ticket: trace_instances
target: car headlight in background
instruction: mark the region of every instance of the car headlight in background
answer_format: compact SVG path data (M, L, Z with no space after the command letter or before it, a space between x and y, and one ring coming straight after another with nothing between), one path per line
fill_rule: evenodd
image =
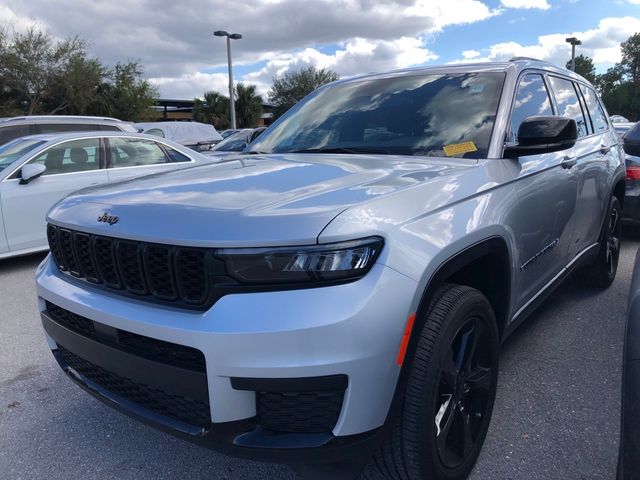
M247 249L222 249L216 251L215 256L225 261L227 274L239 282L245 284L276 284L326 282L352 280L362 277L370 270L383 246L383 240L377 236L364 239L330 244L299 247L290 247Z

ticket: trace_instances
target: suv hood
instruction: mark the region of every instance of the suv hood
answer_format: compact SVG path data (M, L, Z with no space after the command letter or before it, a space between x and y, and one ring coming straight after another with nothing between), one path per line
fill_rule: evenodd
M59 203L49 212L48 219L58 225L97 234L155 242L196 246L268 246L313 244L324 227L334 218L349 207L420 184L433 183L433 188L439 189L448 177L477 165L475 160L393 156L316 154L273 154L229 158L217 164L203 165L76 192ZM106 213L119 218L115 224L97 220Z

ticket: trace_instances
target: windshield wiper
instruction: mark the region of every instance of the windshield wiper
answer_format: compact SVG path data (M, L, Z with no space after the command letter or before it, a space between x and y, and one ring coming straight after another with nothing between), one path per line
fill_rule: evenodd
M391 154L388 150L374 148L364 147L321 147L317 148L313 148L294 150L281 153L335 153L358 154Z

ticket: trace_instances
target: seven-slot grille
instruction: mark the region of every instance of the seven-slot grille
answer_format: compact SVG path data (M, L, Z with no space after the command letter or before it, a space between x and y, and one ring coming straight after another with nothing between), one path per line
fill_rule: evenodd
M151 298L165 302L177 303L196 308L207 306L211 290L208 268L210 264L211 254L209 250L202 248L182 247L141 242L89 234L63 228L50 224L46 228L51 253L61 271L97 285L103 285L111 289L137 296Z

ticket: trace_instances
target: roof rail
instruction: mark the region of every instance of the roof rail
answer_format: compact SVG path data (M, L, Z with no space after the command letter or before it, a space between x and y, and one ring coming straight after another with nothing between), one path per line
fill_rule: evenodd
M30 115L26 116L4 117L0 119L0 122L16 121L41 120L72 120L76 119L81 120L94 120L103 121L122 122L122 120L110 117L92 116L61 115Z
M547 63L550 63L536 58L524 56L515 56L510 59L509 62L521 61L524 60L535 61Z

